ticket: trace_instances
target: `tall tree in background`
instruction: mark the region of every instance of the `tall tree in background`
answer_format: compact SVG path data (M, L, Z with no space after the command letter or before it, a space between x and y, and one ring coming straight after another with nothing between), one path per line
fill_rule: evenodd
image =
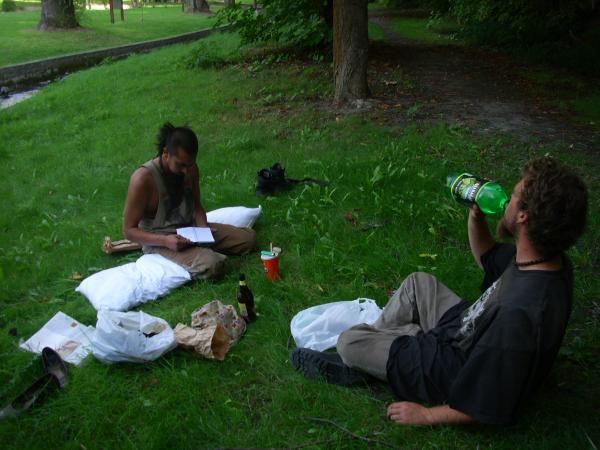
M77 28L79 25L76 18L73 0L42 0L41 18L37 26L37 28L41 30L62 29Z
M218 24L230 24L239 34L243 44L259 42L274 43L284 46L294 47L295 51L320 49L331 42L333 28L333 44L335 101L339 103L367 98L370 93L367 83L368 43L368 17L367 0L261 0L261 14L256 14L254 10L243 8L239 3L234 7L222 9L218 13Z
M334 100L338 103L367 98L370 94L367 82L368 47L368 15L367 0L333 0L333 46L334 80L335 87Z
M186 4L186 12L190 13L203 12L208 12L210 11L209 6L207 2L207 0L185 0Z

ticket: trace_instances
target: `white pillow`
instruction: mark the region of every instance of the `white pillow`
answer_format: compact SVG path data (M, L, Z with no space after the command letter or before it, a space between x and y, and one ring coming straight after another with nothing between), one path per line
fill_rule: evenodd
M135 263L142 278L142 287L143 291L142 295L143 301L153 300L168 293L172 290L186 283L191 280L191 276L189 272L179 265L158 254L146 254L139 258Z
M240 227L252 228L257 219L262 212L262 208L259 204L259 208L249 208L240 206L234 207L227 207L218 209L213 211L207 212L207 218L208 222L215 223L227 224Z
M136 262L112 268L94 274L82 281L76 290L85 296L96 310L106 309L118 311L125 311L138 305L166 294L171 290L189 281L192 277L184 268L158 254L149 254L141 256Z
M131 263L99 272L83 280L76 290L85 296L96 310L105 309L120 311L126 311L140 304L167 294L171 290L189 281L192 277L184 268L169 260L157 254L147 254L139 258L136 263ZM239 227L251 228L263 210L260 204L258 208L249 208L240 206L221 208L207 213L208 222L227 224Z

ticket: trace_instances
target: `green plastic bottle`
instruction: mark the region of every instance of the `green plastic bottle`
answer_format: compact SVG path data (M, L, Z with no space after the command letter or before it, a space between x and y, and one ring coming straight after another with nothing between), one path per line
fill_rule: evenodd
M507 195L498 183L478 177L469 173L454 172L447 176L446 185L451 195L456 201L464 204L470 207L476 204L484 214L491 215L502 214L507 206L509 199Z

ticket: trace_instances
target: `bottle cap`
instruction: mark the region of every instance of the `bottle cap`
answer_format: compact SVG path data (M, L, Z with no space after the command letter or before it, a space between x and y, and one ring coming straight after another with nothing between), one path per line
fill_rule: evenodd
M244 273L240 273L239 278L240 281L245 281L246 278Z

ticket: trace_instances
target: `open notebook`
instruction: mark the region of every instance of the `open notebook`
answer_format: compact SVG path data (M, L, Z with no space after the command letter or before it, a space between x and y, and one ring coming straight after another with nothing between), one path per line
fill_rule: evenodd
M208 243L214 243L215 241L210 228L206 227L186 227L177 229L177 234L181 236L186 238L195 243L203 244Z

